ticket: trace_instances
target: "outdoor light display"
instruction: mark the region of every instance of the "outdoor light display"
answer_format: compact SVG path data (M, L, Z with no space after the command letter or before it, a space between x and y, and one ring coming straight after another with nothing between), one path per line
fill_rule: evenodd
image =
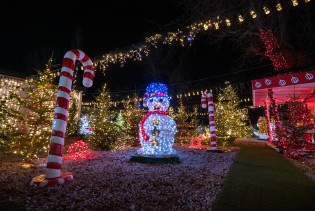
M268 141L271 142L272 142L274 138L273 135L273 130L271 126L271 121L270 117L269 106L265 100L264 104L265 104L264 110L267 122L267 127L268 137Z
M71 92L73 75L74 71L75 61L78 60L82 63L84 68L83 83L84 87L91 87L93 83L94 75L94 69L93 64L89 57L83 52L76 49L74 49L67 52L64 57L59 82L55 112L52 127L52 135L50 141L50 148L49 152L47 165L46 174L33 178L33 179L30 185L35 186L49 186L58 184L62 184L69 181L73 180L73 175L69 172L61 173L62 159L62 154L64 146L64 141L66 130L70 97Z
M148 37L141 43L139 43L123 50L105 54L95 60L95 65L104 72L109 65L119 63L123 68L127 60L142 61L144 57L148 56L152 48L157 48L160 44L165 45L179 44L183 46L191 45L192 42L198 34L204 31L225 29L224 28L232 26L232 22L233 18L239 20L233 24L241 24L245 21L251 21L246 17L251 17L251 19L255 19L262 15L268 15L273 11L282 12L283 6L290 6L288 5L282 5L279 1L275 7L268 7L265 5L261 4L259 8L252 8L250 7L243 11L240 11L232 15L221 14L199 22L196 22L181 29L163 34L158 33ZM270 29L266 31L262 31L260 35L261 39L264 43L266 48L266 54L271 60L274 66L275 70L288 68L282 52L279 48L277 41ZM299 6L298 1L296 0L291 0L292 6ZM306 5L311 0L305 0ZM263 11L265 13L258 13L259 10ZM221 17L227 17L224 19Z
M87 116L85 115L83 115L80 119L79 130L79 134L84 135L91 135L93 132L91 127Z
M207 91L204 91L202 95L201 102L202 108L206 108L208 107L209 122L210 138L211 146L211 150L217 150L216 139L215 123L214 114L213 96L211 92L206 90Z
M266 49L265 54L268 58L269 57L273 64L274 69L277 71L277 70L288 69L288 65L282 51L281 50L277 40L272 31L272 30L268 29L270 30L261 30L260 33L260 38L264 44Z
M140 122L139 127L139 139L142 147L137 151L138 155L143 156L153 156L160 157L172 155L176 155L176 151L172 147L174 143L174 136L176 132L176 124L174 120L168 115L167 110L170 104L169 102L168 89L165 84L159 83L152 83L146 88L146 92L143 100L145 105L148 107L149 111Z
M279 141L280 138L281 140L281 131L280 118L278 110L278 106L275 101L274 97L274 93L272 89L268 89L268 96L270 100L270 105L272 113L272 114L275 118L275 123L276 133L277 137L276 137L275 141Z
M68 151L70 159L75 160L84 158L88 158L91 152L89 147L87 143L86 143L82 140L80 140L73 143L69 146Z
M268 129L267 118L265 117L260 116L258 119L257 124L258 130L259 128L259 133L256 135L258 135L260 139L268 139Z
M201 149L202 147L202 142L205 138L203 134L198 135L200 136L194 137L190 140L190 142L189 146L193 148L197 148Z

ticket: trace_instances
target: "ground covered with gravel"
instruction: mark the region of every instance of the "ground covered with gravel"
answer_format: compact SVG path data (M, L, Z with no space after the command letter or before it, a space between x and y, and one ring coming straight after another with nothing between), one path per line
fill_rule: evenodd
M210 153L203 149L194 149L182 147L175 147L181 162L177 164L148 164L131 162L130 158L135 152L136 148L130 148L116 151L94 152L94 157L89 159L74 161L68 160L63 162L63 171L71 171L74 175L74 181L65 185L45 188L30 187L29 183L33 177L43 174L45 169L45 159L39 159L30 167L20 162L12 162L0 163L0 202L6 202L10 201L19 204L29 210L210 210L222 186L227 173L237 154L237 149L229 150L223 153Z

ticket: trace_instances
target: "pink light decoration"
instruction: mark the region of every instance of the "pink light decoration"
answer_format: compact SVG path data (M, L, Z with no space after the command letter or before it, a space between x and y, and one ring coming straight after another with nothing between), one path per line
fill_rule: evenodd
M195 137L192 138L190 142L190 147L200 149L202 148L202 142L204 139L204 137L201 133L199 136Z
M93 64L89 57L85 53L81 51L76 49L72 49L66 53L63 59L63 63L60 76L58 89L56 106L55 111L54 118L52 126L52 135L50 141L50 147L46 171L46 174L33 178L30 184L32 186L41 186L39 187L51 186L68 182L73 180L73 176L71 172L67 172L61 173L62 161L62 154L64 146L64 140L65 136L68 117L68 112L70 99L70 95L72 86L72 82L74 71L75 61L78 60L82 63L84 68L83 81L83 85L86 87L91 87L93 83L94 76L95 74Z
M265 102L265 114L267 121L267 125L268 137L268 141L271 142L273 141L273 138L271 128L271 123L269 110L269 106L265 100L264 104Z
M201 100L201 102L202 108L206 108L208 107L209 122L210 138L211 146L211 150L216 151L217 151L217 147L216 142L217 144L216 135L215 126L214 111L213 96L211 92L206 90L202 93Z
M70 145L67 152L68 152L71 160L75 160L88 158L90 155L91 151L87 143L86 143L82 140L80 140L75 142Z
M270 100L271 107L272 113L275 118L276 133L278 138L278 141L281 143L279 144L283 144L281 132L280 118L278 110L278 106L275 101L274 97L274 93L272 89L268 89L268 96Z
M265 31L264 30L260 30L260 38L264 44L266 49L265 54L271 61L276 72L278 70L288 69L288 65L282 51L281 50L277 40L272 31L270 29Z
M304 103L307 102L307 101L315 96L315 90L313 90L312 93L303 100Z

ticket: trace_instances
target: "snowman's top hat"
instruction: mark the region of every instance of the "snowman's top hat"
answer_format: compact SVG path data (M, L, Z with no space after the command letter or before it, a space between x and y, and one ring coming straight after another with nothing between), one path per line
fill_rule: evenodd
M170 99L168 95L168 89L166 85L162 83L152 83L148 85L146 89L146 93L144 95L143 102L143 106L146 107L146 102L149 98L154 97L168 97L166 98Z

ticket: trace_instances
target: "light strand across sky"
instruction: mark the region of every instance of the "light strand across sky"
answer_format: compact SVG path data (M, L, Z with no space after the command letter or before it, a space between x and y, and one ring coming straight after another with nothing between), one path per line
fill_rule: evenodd
M101 70L105 75L105 71L110 64L119 64L123 68L127 60L142 61L144 57L148 57L151 47L157 48L159 44L167 45L171 45L178 42L181 46L185 46L190 45L197 35L198 34L203 31L214 30L218 30L222 28L228 28L232 26L232 22L233 18L221 18L224 16L217 16L211 19L189 25L183 30L179 29L173 32L168 32L165 34L160 34L158 33L146 38L144 42L137 45L134 45L128 49L123 51L117 51L110 53L105 54L100 57L94 58L93 60L97 70ZM245 21L245 17L249 15L251 19L256 19L258 16L258 12L254 9L250 8L246 13L239 13L235 14L238 21L237 24L241 24ZM283 6L279 1L274 8L269 8L264 4L261 9L266 16L270 14L272 10L279 12L283 11ZM288 0L293 8L300 5L303 3L296 0ZM304 4L308 4L312 0L304 0Z

